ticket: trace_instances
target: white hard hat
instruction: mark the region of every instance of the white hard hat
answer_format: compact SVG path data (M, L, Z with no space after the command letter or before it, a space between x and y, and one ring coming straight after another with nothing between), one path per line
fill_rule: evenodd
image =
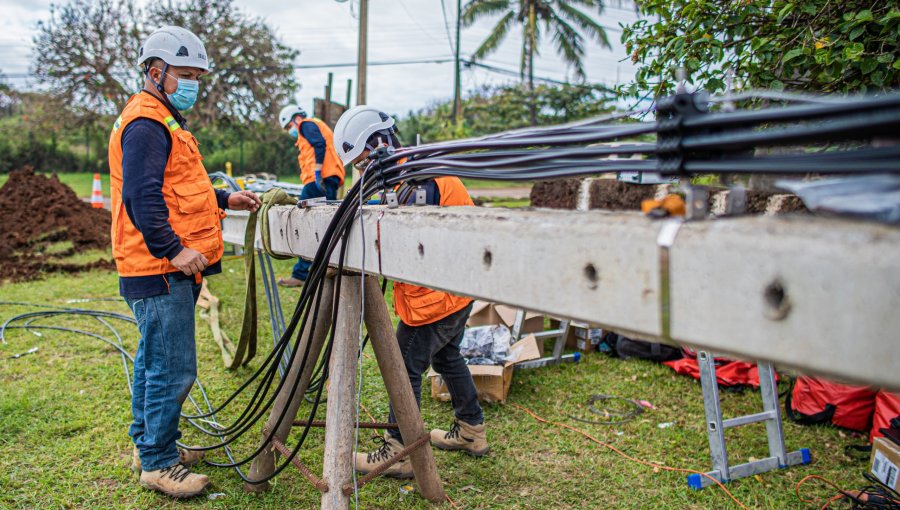
M159 58L171 66L199 68L204 71L209 71L209 61L204 45L198 37L190 31L177 26L165 26L154 31L144 42L140 49L137 65L143 64L151 58Z
M366 141L377 132L387 130L393 131L394 121L390 116L374 107L363 105L359 105L348 110L337 121L334 131L334 146L340 158L345 165L354 161L366 148Z
M289 123L293 120L294 116L299 115L304 118L308 117L307 116L307 112L301 107L297 105L288 105L281 109L279 116L279 124L281 128L286 128Z

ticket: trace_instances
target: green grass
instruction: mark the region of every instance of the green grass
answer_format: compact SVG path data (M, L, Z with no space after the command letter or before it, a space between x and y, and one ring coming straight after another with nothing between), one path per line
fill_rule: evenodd
M468 189L488 189L501 188L524 187L532 185L532 182L528 181L524 182L518 182L498 181L471 179L462 179L462 181Z
M40 336L14 329L0 347L0 508L238 508L269 509L318 507L319 496L292 467L278 478L272 490L260 496L245 494L235 472L206 466L200 469L211 476L214 492L226 493L224 499L175 502L140 488L129 468L131 444L126 432L131 417L120 357L107 345L85 336L47 331ZM688 490L684 475L654 470L626 460L572 432L538 422L512 405L485 405L485 415L493 453L479 460L453 452L434 452L448 494L462 509L549 509L738 508L718 489ZM705 471L710 467L700 387L696 380L674 375L666 366L642 361L623 361L592 353L580 363L516 372L508 402L524 406L551 420L571 424L639 459ZM749 508L819 508L801 503L793 493L795 483L808 474L821 474L845 487L859 486L864 463L848 460L842 452L845 445L864 442L836 429L801 427L785 421L787 449L812 448L814 464L771 472L729 484L728 489ZM70 299L116 297L117 275L106 270L75 275L49 275L45 280L0 286L0 299L64 306L78 306L130 313L121 300L71 304ZM206 324L198 320L197 342L200 377L214 402L220 402L258 367L272 341L266 312L260 316L260 353L247 368L226 372ZM591 394L610 394L651 401L656 407L630 422L616 426L578 424L564 415L583 413L581 405ZM210 279L211 291L222 299L225 329L237 334L243 282L241 260L225 261L223 274ZM398 481L380 478L360 491L360 508L431 509L418 495L400 495ZM761 424L727 431L732 463L766 456L766 434ZM386 416L387 400L370 349L363 360L362 404L379 420ZM758 392L722 393L722 405L727 417L760 410ZM433 401L426 385L422 401L423 418L428 427L447 426L452 416L451 404ZM300 459L321 474L322 431L312 433ZM55 318L44 322L103 332L99 324L83 319ZM116 323L133 352L139 336L132 325ZM248 453L259 436L259 426L235 448L238 455ZM208 445L210 440L185 426L185 442ZM0 320L34 308L0 305ZM281 291L286 312L292 307L300 290ZM17 359L6 358L36 346L39 352ZM286 275L292 261L277 261L277 272ZM833 492L820 486L811 488L810 495L825 496ZM370 447L369 433L361 432L361 449ZM231 410L219 416L224 422L236 416ZM673 421L674 427L660 429L657 424Z
M532 204L529 198L521 199L493 198L480 198L481 206L485 207L502 208L519 208L528 207Z
M93 174L89 173L57 173L60 181L70 186L76 193L80 197L86 198L91 196L93 180L92 182ZM462 179L468 189L486 189L505 188L529 185L532 183L512 183L501 181L491 181L468 179ZM109 174L101 174L102 186L104 196L109 196ZM300 184L299 172L297 175L280 176L279 180L290 183ZM8 178L8 174L0 174L0 187L4 184ZM349 184L351 180L348 175L346 182Z

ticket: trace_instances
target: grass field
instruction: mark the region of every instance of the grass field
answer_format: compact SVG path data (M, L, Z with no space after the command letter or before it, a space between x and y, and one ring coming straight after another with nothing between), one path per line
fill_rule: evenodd
M74 190L79 197L91 197L93 181L93 174L89 173L58 173L59 180L69 186ZM509 183L501 181L492 181L472 180L463 180L467 188L472 190L501 188L530 185L530 183ZM109 196L109 174L101 174L102 186L104 196ZM295 176L281 176L280 180L291 183L300 184L299 174ZM4 184L8 178L8 174L0 174L0 187Z
M487 405L485 411L493 453L478 460L451 451L434 453L448 494L461 509L690 508L740 508L718 489L688 490L684 476L632 463L575 433L538 422L516 406L526 406L547 419L573 425L638 459L698 470L710 468L699 383L673 374L666 366L640 361L623 361L593 353L580 363L516 372L508 405ZM126 431L130 418L129 399L120 358L106 344L84 336L49 331L40 336L15 329L0 350L0 508L317 508L318 495L297 472L289 468L263 496L246 495L235 472L205 467L222 499L173 502L140 488L129 469L131 445ZM843 456L843 446L863 441L835 429L802 427L785 422L787 448L811 447L814 464L776 471L729 484L728 488L748 508L820 508L798 501L793 485L807 474L821 474L848 488L858 484L864 463ZM0 285L0 300L96 308L128 313L128 308L119 300L69 304L70 299L116 297L118 277L111 271L95 271L75 276L50 275L39 282ZM225 371L207 325L198 321L199 374L214 402L220 402L258 366L261 356L243 370ZM610 394L648 401L657 406L630 422L615 426L581 424L565 416L585 413L582 404L591 394ZM381 479L360 490L360 508L422 509L430 506L417 495L401 495L398 481ZM223 300L226 329L236 333L242 289L242 261L226 261L224 273L211 279L211 290ZM729 431L731 461L735 463L766 455L765 429L759 424ZM384 419L388 405L370 350L364 356L362 405L377 419ZM760 403L756 392L722 393L722 405L727 417L757 411ZM432 400L426 387L421 407L427 427L447 426L452 412L450 405ZM301 456L304 463L321 473L322 432L312 434ZM48 322L102 332L102 328L84 319ZM132 352L138 339L135 327L117 323ZM272 343L266 314L261 315L261 352ZM1 305L0 316L4 319L33 307ZM237 447L237 453L247 453L258 437L259 427ZM187 426L184 440L195 445L210 442ZM286 313L291 306L296 290L282 291ZM808 495L825 496L832 492L820 486L809 488ZM15 360L7 357L38 346L38 352ZM279 273L287 273L290 261L277 263ZM369 448L368 433L362 433L360 448ZM223 421L235 415L226 412L218 417Z

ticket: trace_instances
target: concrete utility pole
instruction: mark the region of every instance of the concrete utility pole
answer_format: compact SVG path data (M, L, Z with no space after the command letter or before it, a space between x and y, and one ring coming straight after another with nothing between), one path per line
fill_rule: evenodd
M357 84L357 105L366 104L366 84L367 62L367 29L368 7L368 0L360 0L359 36L358 47Z
M461 71L460 52L461 4L461 0L457 0L456 36L455 61L455 86L454 99L453 122L455 123L461 120L462 115L461 94Z

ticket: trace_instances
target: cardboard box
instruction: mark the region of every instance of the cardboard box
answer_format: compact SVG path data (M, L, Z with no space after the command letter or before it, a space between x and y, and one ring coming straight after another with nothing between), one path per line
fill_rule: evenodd
M598 350L599 343L602 338L604 331L597 326L575 321L570 321L565 343L565 349L577 350L586 353L594 352ZM550 329L559 329L560 325L560 319L550 318ZM546 342L547 348L552 348L552 342Z
M477 300L474 304L467 323L467 327L471 327L503 324L512 331L516 319L517 309L509 306ZM531 312L526 312L524 321L521 329L520 334L536 333L544 330L544 320L542 315Z
M468 366L477 390L479 400L487 402L505 402L511 385L515 364L526 361L539 358L541 355L538 343L534 336L530 334L524 338L510 346L510 353L515 357L503 365L476 365ZM427 375L432 381L432 398L441 401L450 401L449 391L440 376L431 368Z
M900 491L900 485L898 469L900 469L900 446L889 439L884 437L879 437L874 440L872 448L872 454L870 466L870 472L880 481L895 491Z

